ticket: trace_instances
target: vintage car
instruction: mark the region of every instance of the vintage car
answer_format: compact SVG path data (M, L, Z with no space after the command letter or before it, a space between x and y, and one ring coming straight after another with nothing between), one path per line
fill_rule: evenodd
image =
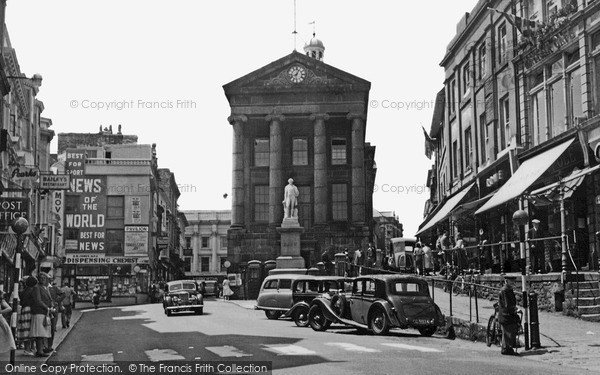
M427 282L417 277L408 275L371 275L354 278L351 294L336 294L330 299L319 297L314 299L311 303L308 318L310 326L317 331L324 331L333 323L338 323L359 328L368 329L377 335L386 334L392 326L403 329L410 328L415 328L424 336L430 336L434 334L439 326L445 326L445 318L438 306L431 299Z
M294 304L284 315L284 317L291 317L297 326L302 327L308 326L308 314L310 307L310 303L314 298L319 297L329 299L334 295L338 294L342 294L350 291L352 287L352 279L336 276L314 276L314 279L301 279L295 280L292 286L292 299Z
M163 306L165 314L169 317L173 312L182 311L192 311L197 314L203 314L203 296L199 291L197 283L193 280L178 280L166 283L165 294L163 300Z
M266 277L261 287L255 308L256 309L265 311L267 318L274 320L280 318L284 313L286 317L295 317L306 320L306 313L303 317L301 313L303 307L308 308L308 304L312 299L329 291L333 284L336 292L339 284L336 280L344 278L336 277L318 276L295 274L274 274ZM297 304L300 302L306 302L303 304Z

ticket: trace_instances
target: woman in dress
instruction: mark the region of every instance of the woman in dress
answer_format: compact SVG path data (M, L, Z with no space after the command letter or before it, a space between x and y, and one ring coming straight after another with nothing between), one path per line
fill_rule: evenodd
M20 296L21 312L19 316L17 327L16 335L17 340L24 343L25 355L34 356L33 340L30 336L31 321L32 321L31 307L33 303L33 294L34 288L38 283L36 278L32 276L25 279L25 286Z
M223 284L223 296L224 300L229 300L229 297L234 294L230 287L230 282L226 277L223 281L222 286Z
M9 314L13 311L9 304L5 301L4 297L4 293L0 290L0 352L6 352L12 350L16 350L15 342L10 326L6 320L4 319L3 314Z
M47 357L50 355L44 351L44 339L51 338L51 326L49 313L51 313L52 301L50 293L48 289L49 282L49 278L48 274L41 272L39 275L39 283L34 288L33 293L33 302L31 306L31 312L32 316L30 332L30 337L35 338L36 346L36 357Z

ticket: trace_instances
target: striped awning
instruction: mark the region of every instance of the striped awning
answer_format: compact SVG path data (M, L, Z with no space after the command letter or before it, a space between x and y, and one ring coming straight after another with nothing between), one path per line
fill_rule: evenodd
M16 248L17 242L15 234L8 233L0 234L0 248L2 253L9 261L14 262L15 252L16 254Z

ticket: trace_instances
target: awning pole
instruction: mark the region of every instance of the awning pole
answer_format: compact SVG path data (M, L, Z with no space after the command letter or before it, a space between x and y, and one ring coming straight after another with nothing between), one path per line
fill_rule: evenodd
M564 286L566 280L567 266L567 246L566 223L566 217L564 202L564 192L562 188L560 191L560 208L561 228L562 246L561 267L562 265L561 280Z

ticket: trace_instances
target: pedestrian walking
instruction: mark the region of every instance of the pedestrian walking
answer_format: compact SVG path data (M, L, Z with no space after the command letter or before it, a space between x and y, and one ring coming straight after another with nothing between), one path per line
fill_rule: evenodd
M93 289L92 292L92 301L95 309L98 309L100 302L100 288L98 284L96 284Z
M362 251L358 248L357 248L354 253L353 262L353 267L354 269L353 276L359 276L361 273L361 268L363 260L363 258Z
M226 277L223 281L222 286L223 284L223 290L222 292L224 300L229 300L229 297L234 294L230 287L230 281Z
M30 356L34 356L35 352L34 347L34 340L30 335L30 333L32 318L31 308L34 302L33 295L34 288L38 283L37 279L33 276L28 276L24 281L24 288L20 294L20 300L21 310L18 319L16 333L16 338L19 343L23 343L24 349L24 354Z
M61 315L61 319L62 327L66 328L70 327L70 323L74 301L75 292L68 281L65 281L61 290L64 296L62 303L63 309Z
M56 332L59 315L60 313L62 316L62 303L64 298L64 294L62 291L53 280L51 277L51 284L48 289L50 293L52 301L52 308L55 310L51 317L51 337L47 341L47 348L49 352L53 350L54 337Z
M50 280L48 274L41 272L39 275L39 282L34 288L33 293L33 303L31 307L32 319L31 323L30 336L35 339L36 347L36 357L45 357L49 356L47 348L44 348L44 344L45 340L51 337L51 323L50 321L52 312L52 299L48 289Z
M516 341L520 320L520 318L517 312L516 298L513 289L512 284L516 277L508 276L504 276L504 285L499 294L499 322L502 328L502 346L501 353L504 355L519 355L513 350L517 345Z
M416 263L415 271L417 274L422 276L424 273L423 267L424 265L424 254L422 246L420 242L416 242L414 251L415 259L415 265Z
M9 351L16 350L16 346L14 338L9 324L5 319L3 315L12 313L12 309L9 304L5 301L4 296L4 292L0 290L0 353Z

